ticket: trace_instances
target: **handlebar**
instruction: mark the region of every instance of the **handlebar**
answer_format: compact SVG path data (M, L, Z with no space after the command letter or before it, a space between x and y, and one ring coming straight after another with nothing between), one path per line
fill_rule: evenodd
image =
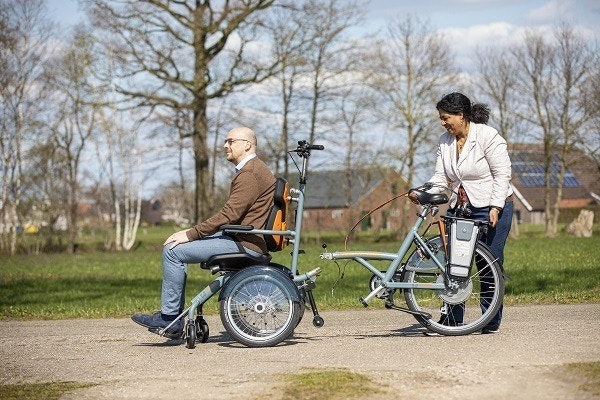
M308 143L306 140L300 140L302 141L298 141L298 145L296 149L291 151L296 153L301 157L306 157L310 156L310 151L313 150L324 150L324 146L322 145L316 145Z
M310 157L311 150L324 150L324 145L315 145L309 143L305 140L298 141L298 145L296 149L288 152L289 155L294 152L298 154L299 157L303 159L301 169L297 164L293 157L291 157L299 172L300 173L299 177L300 187L302 191L307 180L308 160Z

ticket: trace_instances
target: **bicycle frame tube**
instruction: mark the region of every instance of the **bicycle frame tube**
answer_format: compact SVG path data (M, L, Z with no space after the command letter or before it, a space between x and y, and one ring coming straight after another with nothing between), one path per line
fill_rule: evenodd
M429 212L431 206L425 204L421 213L418 214L418 219L409 231L402 243L397 253L349 251L329 253L324 253L321 257L325 259L350 259L354 260L380 278L382 287L395 288L399 289L404 288L414 288L445 289L444 283L417 283L395 282L391 280L398 270L401 262L408 252L415 240L435 263L443 274L445 274L444 267L437 259L418 232L421 226ZM392 261L384 273L380 271L367 261L368 259L377 260L388 260ZM375 295L381 289L377 288L368 296L363 300L367 301Z
M294 235L292 256L291 265L291 270L293 275L295 276L297 271L298 263L298 257L300 248L302 224L304 203L304 184L300 184L300 189L291 189L290 192L296 196L297 207L296 211L295 228Z

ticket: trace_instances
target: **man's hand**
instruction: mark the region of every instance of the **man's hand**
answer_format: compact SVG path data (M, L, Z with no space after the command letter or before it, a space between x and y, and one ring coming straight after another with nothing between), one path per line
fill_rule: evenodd
M172 244L169 248L169 249L173 249L175 247L179 244L184 243L186 243L190 241L187 236L186 231L187 230L183 230L178 232L177 232L169 236L165 242L164 241L163 246L169 244L167 243L172 243Z

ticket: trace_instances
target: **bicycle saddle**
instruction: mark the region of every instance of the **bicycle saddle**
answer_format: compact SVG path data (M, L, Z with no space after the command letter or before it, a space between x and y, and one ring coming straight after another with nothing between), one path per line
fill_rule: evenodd
M419 204L423 204L438 205L448 203L449 199L445 193L429 193L425 191L417 189L412 189L407 193L410 195L416 195L417 200Z

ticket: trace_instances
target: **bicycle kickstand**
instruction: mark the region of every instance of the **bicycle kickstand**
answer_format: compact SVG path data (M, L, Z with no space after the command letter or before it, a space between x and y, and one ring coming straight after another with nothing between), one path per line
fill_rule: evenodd
M426 319L431 319L432 315L428 313L420 311L414 311L407 308L401 307L396 305L391 301L387 300L385 304L385 307L389 309L400 311L408 313L412 315L420 316Z
M324 321L322 317L319 314L317 308L312 291L312 289L306 291L311 308L314 316L313 319L313 325L320 328L324 325Z

